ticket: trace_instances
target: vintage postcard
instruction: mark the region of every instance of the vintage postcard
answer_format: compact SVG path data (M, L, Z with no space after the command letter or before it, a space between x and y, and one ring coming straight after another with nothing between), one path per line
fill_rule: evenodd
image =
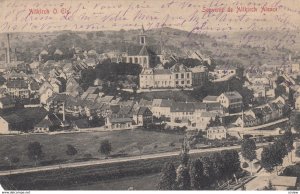
M0 184L4 191L68 190L202 190L225 191L290 190L296 194L300 187L300 3L294 0L25 0L0 0Z

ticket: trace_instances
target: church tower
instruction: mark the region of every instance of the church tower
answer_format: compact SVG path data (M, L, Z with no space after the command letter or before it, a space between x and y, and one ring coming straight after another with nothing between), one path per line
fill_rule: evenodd
M146 37L145 32L143 24L142 27L139 37L139 44L142 45L146 45Z

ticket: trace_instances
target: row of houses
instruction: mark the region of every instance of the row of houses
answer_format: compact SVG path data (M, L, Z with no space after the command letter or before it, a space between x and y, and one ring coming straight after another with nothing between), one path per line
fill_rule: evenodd
M244 127L251 127L268 123L279 119L283 117L285 112L286 104L285 99L281 97L279 97L274 100L270 101L266 104L253 108L244 112L243 112L242 116L238 117L238 119L233 123L235 126Z

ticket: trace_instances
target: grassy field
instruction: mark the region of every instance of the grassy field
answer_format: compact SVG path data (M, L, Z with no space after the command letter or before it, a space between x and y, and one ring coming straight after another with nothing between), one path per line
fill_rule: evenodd
M135 176L131 177L127 177L119 179L114 179L103 181L98 182L90 184L79 184L75 186L69 186L65 188L61 188L63 189L74 190L120 190L126 190L130 187L133 187L134 190L152 190L156 189L157 183L158 185L160 174L158 173L154 173L156 174L147 175Z
M142 147L142 154L147 154L177 150L181 147L182 135L174 134L169 134L142 130L135 129L137 130L116 131L106 132L92 132L84 133L62 134L53 135L43 134L37 134L13 136L0 136L0 140L1 144L0 149L0 169L5 169L9 168L9 161L7 158L17 157L21 160L17 163L12 163L12 167L16 168L24 166L34 166L34 161L29 161L27 154L27 147L30 142L38 141L42 144L45 155L42 162L48 162L54 160L54 159L63 162L69 162L83 159L87 157L86 155L89 154L91 158L101 158L105 157L98 152L102 140L107 139L112 143L112 155L115 154L125 153L127 155L139 155L141 151L137 148ZM68 156L66 153L66 144L72 144L78 151L77 155L73 156ZM170 143L174 143L174 146L170 146Z
M171 162L175 165L176 169L180 163L180 155L170 156L145 160L130 161L115 163L110 163L98 165L78 167L76 168L62 168L46 172L35 172L23 174L11 175L4 177L0 177L0 182L5 189L32 190L68 190L72 189L76 190L78 189L83 190L104 189L108 190L117 189L127 189L132 186L136 189L142 190L151 189L156 189L157 182L159 179L159 174L163 165L167 162ZM191 160L211 154L211 151L206 151L208 152L191 154L190 156Z

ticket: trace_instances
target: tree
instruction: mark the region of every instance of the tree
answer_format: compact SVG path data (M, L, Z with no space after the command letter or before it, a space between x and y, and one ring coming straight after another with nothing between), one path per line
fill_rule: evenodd
M181 164L186 167L187 167L189 160L189 153L188 155L190 148L189 141L187 137L188 136L185 136L183 141L180 155L181 159Z
M277 169L277 166L282 164L284 156L287 155L287 151L285 145L283 141L277 141L273 144L269 145L269 146L264 148L261 154L261 166L267 170L268 172L272 172L276 166Z
M254 94L253 94L254 92L246 87L243 87L241 91L240 92L241 95L243 100L243 105L245 108L249 107L249 106L252 102L254 98Z
M272 152L271 146L267 146L269 147L264 147L262 152L261 155L261 165L266 171L271 172L273 171L276 163L274 160L275 160Z
M30 143L29 144L27 149L28 151L28 158L31 160L35 161L35 167L37 164L37 160L38 160L42 159L44 154L43 155L42 146L39 142L32 142Z
M167 163L169 162L165 163L161 171L160 181L159 181L158 185L158 189L161 190L174 190L176 185L176 170L173 164L174 163Z
M181 164L185 166L187 166L189 161L189 154L185 152L183 152L180 154L181 160Z
M221 157L224 163L224 167L223 176L228 179L229 178L231 178L240 168L240 162L238 152L235 150L224 150L222 151L221 152Z
M68 144L67 147L66 154L70 156L73 156L77 154L78 152L76 148L72 145Z
M212 153L210 157L211 163L212 161L213 174L212 178L218 181L222 179L223 177L224 166L224 162L220 154L221 153L216 152L214 153Z
M200 184L201 188L209 188L209 187L213 181L213 170L212 163L209 157L204 157L200 159L202 160L201 161L203 165L203 174L204 178L203 180Z
M99 152L103 154L107 157L110 153L112 149L111 142L110 144L109 140L103 140L101 143L100 147Z
M191 188L196 190L200 190L201 188L201 184L204 178L203 171L203 165L200 159L197 159L193 161L190 166L190 174Z
M282 141L284 142L288 153L290 153L291 161L292 163L292 154L291 152L294 148L293 144L294 142L293 134L292 134L291 130L287 130L282 137Z
M283 159L288 153L286 145L284 141L283 142L283 138L279 138L281 139L278 139L274 142L273 147L274 147L274 151L275 151L277 155ZM280 165L282 164L281 162Z
M275 96L277 97L282 95L286 93L286 90L284 86L280 85L278 85L275 89Z
M265 190L275 190L275 188L273 186L271 181L269 179L268 186L266 186L262 189Z
M182 165L180 165L177 170L177 176L176 180L177 184L177 189L182 190L189 190L191 186L189 171L187 167Z
M286 81L284 77L282 76L278 76L277 80L275 81L276 85L280 85L282 83Z
M242 155L245 159L250 161L251 163L251 176L253 173L253 160L256 159L257 155L256 157L256 145L254 140L252 139L244 139L241 145L241 153Z

